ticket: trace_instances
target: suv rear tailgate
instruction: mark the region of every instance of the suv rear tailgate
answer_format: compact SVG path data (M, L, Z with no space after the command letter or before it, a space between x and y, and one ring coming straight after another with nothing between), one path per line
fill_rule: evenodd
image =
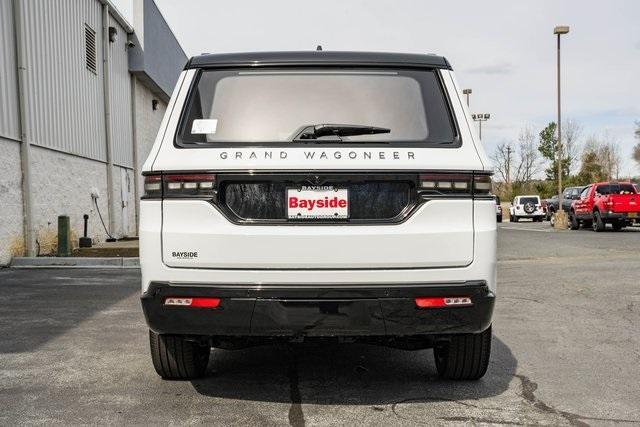
M612 194L608 196L608 202L610 203L608 206L612 212L621 213L640 212L640 194Z
M171 267L223 269L322 269L361 268L365 269L451 267L467 266L473 259L473 201L469 199L430 200L421 205L403 222L395 224L360 225L326 224L240 225L229 221L217 207L203 200L163 200L162 248L164 264Z

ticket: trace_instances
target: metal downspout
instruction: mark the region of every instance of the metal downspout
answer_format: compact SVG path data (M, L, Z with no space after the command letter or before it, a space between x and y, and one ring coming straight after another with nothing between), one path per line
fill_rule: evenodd
M21 4L20 0L13 0L13 18L15 45L17 61L18 83L18 96L21 144L20 149L22 180L23 226L25 256L36 256L34 235L33 228L31 178L30 160L31 154L31 150L30 133L28 127L25 90L26 80L26 59L25 47L22 35L22 23L21 19L22 13Z
M138 147L137 132L136 113L137 105L136 101L137 79L135 75L131 74L131 100L132 122L132 145L133 155L134 177L134 201L136 235L139 235L139 224L140 194L139 181L140 173L138 160Z
M115 236L115 214L116 210L114 194L113 170L114 166L113 161L111 128L110 105L110 89L109 56L109 7L108 3L103 3L102 8L102 30L103 64L103 90L104 110L105 132L106 140L107 174L107 192L108 210L109 232L112 236Z

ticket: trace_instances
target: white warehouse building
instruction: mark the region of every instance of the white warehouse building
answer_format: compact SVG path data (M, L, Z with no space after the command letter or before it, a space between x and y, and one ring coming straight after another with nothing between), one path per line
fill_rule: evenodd
M89 236L96 242L105 241L108 233L117 238L137 235L138 200L142 184L139 171L153 142L180 71L188 59L153 0L134 0L132 23L128 22L108 0L0 0L0 265L7 265L14 256L49 254L57 244L57 219L59 215L69 215L74 243L83 233L83 214L89 215Z

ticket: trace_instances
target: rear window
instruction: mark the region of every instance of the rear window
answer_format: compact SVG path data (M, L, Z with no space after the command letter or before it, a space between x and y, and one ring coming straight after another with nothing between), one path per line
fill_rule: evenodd
M521 197L520 200L520 204L524 204L523 205L528 203L539 204L539 199L536 197Z
M604 185L600 185L596 187L596 192L602 195L615 194L635 194L636 192L634 186L631 184L608 184Z
M319 125L349 125L389 129L386 133L338 136L343 141L382 143L425 143L446 145L456 142L456 133L439 78L435 71L423 70L299 69L289 69L257 71L203 70L195 82L181 120L177 143L184 146L195 145L278 143L292 142L304 127ZM313 140L314 143L335 143L337 138L323 136Z

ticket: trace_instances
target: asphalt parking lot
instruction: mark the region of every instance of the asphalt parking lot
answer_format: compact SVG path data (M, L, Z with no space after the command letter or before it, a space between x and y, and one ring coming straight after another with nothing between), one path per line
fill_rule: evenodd
M0 424L257 424L262 425L427 424L604 425L640 423L640 229L600 233L586 230L555 232L545 223L502 223L499 234L499 288L494 324L493 353L488 373L480 382L448 382L437 379L431 350L413 352L363 345L319 345L305 344L262 347L233 351L214 350L207 379L190 382L162 381L154 372L149 358L147 333L138 299L138 270L0 269Z

